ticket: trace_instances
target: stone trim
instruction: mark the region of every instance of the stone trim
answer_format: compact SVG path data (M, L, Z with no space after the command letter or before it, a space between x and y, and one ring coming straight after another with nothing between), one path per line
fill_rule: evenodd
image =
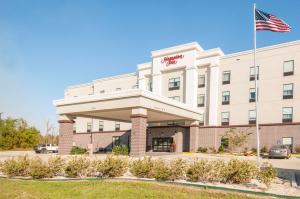
M75 121L73 120L58 120L58 123L75 123Z
M147 118L147 115L139 114L133 114L129 117L134 118Z
M247 124L243 125L229 125L213 126L199 126L199 128L227 128L244 127L254 127L257 125L253 124ZM293 122L289 123L269 123L259 124L259 126L281 126L296 125L300 125L300 122Z
M72 134L92 134L90 133L95 134L110 133L120 133L125 132L129 132L132 130L121 130L117 131L100 131L86 132L77 132Z

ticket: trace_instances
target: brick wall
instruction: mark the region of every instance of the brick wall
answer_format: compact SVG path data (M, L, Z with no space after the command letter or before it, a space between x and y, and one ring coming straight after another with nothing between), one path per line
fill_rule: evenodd
M69 120L63 120L59 121L59 154L69 154L71 150L73 143L73 121Z

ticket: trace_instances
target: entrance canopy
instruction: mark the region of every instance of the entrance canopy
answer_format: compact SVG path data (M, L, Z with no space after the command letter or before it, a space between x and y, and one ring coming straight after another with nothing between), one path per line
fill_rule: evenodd
M154 93L149 91L136 89L126 90L109 93L99 94L80 97L75 97L56 100L53 102L59 115L67 115L75 117L89 117L99 119L118 121L127 122L131 122L132 109L142 108L147 110L147 122L160 122L165 121L188 120L192 121L199 120L201 117L202 112L185 104Z

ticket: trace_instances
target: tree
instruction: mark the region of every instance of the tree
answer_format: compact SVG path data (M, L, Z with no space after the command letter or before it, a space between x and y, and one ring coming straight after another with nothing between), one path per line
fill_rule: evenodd
M249 133L248 130L250 129L242 130L238 130L234 128L230 128L224 135L223 138L227 138L228 140L228 146L231 151L239 147L241 147L245 145L248 141L249 137L252 133Z
M38 143L40 133L36 128L28 126L27 122L23 119L18 119L8 118L0 121L0 149L9 150L9 149L20 148L31 148Z

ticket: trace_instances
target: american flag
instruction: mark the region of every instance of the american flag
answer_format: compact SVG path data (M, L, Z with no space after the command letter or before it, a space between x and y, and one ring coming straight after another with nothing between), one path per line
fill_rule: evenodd
M260 10L256 9L255 12L256 26L256 30L269 30L275 32L290 32L291 30L290 26L281 19L271 14L269 14Z

